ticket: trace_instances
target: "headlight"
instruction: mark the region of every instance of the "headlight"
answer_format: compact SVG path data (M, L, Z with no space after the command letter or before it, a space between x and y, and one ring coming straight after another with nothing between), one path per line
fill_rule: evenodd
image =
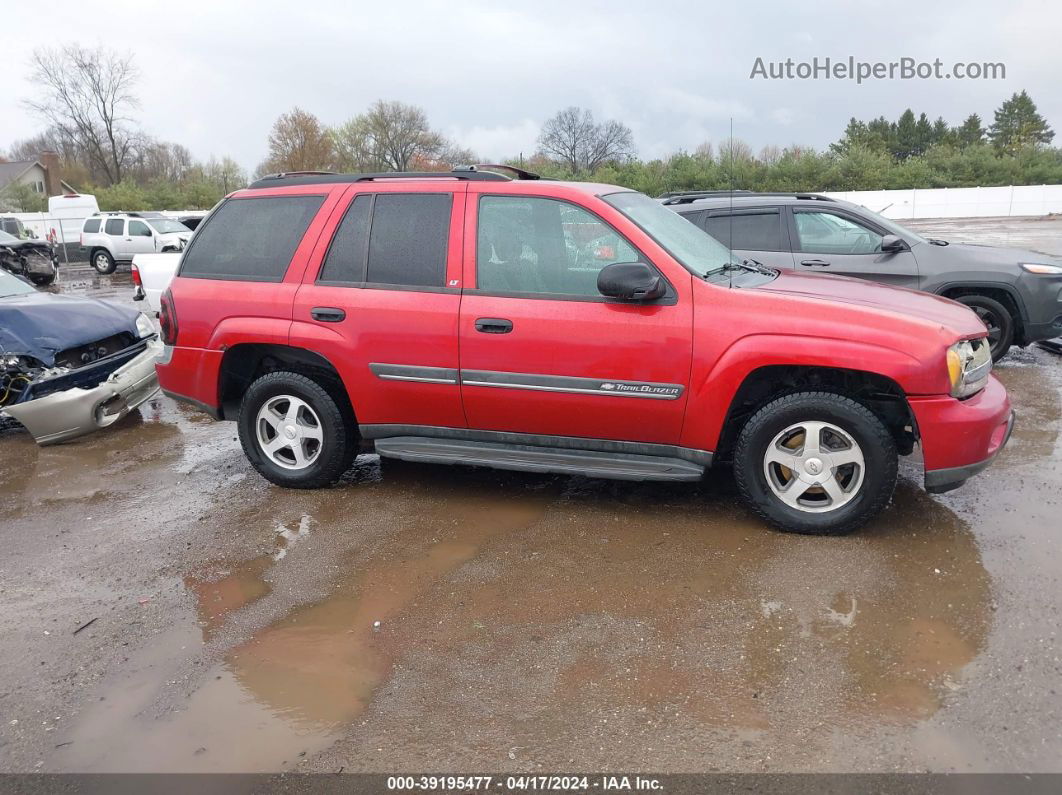
M156 333L154 325L149 317L143 313L139 313L135 323L139 337L142 338L150 336Z
M1062 275L1062 267L1039 263L1020 263L1021 268L1030 273L1042 275Z
M948 373L952 396L956 398L969 397L984 388L992 368L992 360L987 336L978 339L960 341L949 348L946 355Z

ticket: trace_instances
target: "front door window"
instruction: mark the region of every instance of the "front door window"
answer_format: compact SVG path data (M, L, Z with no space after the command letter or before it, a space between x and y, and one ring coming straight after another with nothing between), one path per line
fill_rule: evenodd
M477 285L480 290L499 293L571 295L598 298L597 277L600 270L611 263L635 262L641 259L636 250L610 226L592 214L568 202L545 198L485 196L480 199L477 244Z
M832 254L872 254L881 252L882 236L868 228L850 219L833 213L812 211L801 211L794 214L801 251L807 253Z

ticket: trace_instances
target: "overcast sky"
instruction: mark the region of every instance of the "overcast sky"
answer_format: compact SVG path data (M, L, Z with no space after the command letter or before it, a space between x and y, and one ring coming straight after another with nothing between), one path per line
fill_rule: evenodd
M753 146L803 144L821 148L839 137L849 117L897 116L906 106L957 123L974 111L990 122L994 107L1016 90L1027 89L1062 141L1062 4L1042 0L935 2L750 2L708 3L696 0L482 2L458 0L442 3L401 2L186 2L176 4L55 2L30 13L25 5L4 39L4 89L0 96L0 149L41 129L19 100L32 95L28 64L33 48L70 42L101 44L132 52L140 71L138 120L157 138L185 144L197 158L230 155L250 171L265 157L267 131L279 114L298 104L328 124L341 123L380 97L423 106L435 127L488 160L533 151L541 122L568 104L589 107L598 118L617 118L632 128L640 155L650 157L727 138L731 116L735 135ZM846 80L749 80L755 59L808 61L815 56L872 61L923 60L1004 62L1006 80L887 80L858 84Z

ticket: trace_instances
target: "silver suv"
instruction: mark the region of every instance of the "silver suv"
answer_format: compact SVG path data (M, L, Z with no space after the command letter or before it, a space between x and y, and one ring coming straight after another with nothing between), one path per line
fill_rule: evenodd
M684 191L661 195L661 202L728 246L738 256L776 268L856 277L942 295L969 306L987 326L993 360L1004 356L1012 344L1022 345L1062 335L1062 261L1038 252L927 239L859 205L812 193L758 193L739 191Z
M81 246L88 250L90 263L100 274L109 274L114 272L119 262L131 262L135 254L153 252L182 251L192 235L192 231L177 220L152 212L107 212L95 214L85 220L81 235Z

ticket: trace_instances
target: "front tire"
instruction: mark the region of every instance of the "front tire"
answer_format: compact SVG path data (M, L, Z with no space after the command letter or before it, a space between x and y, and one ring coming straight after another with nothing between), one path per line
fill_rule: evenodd
M993 362L997 362L1005 356L1014 342L1015 322L1011 313L1003 304L987 296L975 295L963 295L954 299L972 309L987 327L991 354Z
M898 455L894 439L881 420L862 404L838 394L823 392L801 392L780 397L758 410L741 429L734 454L734 474L740 493L750 508L765 520L784 531L804 534L839 535L850 533L881 511L891 498L897 477Z
M242 399L237 423L241 443L246 456L257 471L270 482L284 487L306 489L323 487L333 483L350 468L358 448L358 437L352 414L339 385L320 382L303 374L279 371L261 376L252 383Z
M55 282L56 274L54 271L49 274L35 274L30 276L31 281L38 286L48 286Z
M116 270L117 264L109 252L104 249L96 249L91 256L91 263L94 269L99 273L103 275L107 275L111 274Z

